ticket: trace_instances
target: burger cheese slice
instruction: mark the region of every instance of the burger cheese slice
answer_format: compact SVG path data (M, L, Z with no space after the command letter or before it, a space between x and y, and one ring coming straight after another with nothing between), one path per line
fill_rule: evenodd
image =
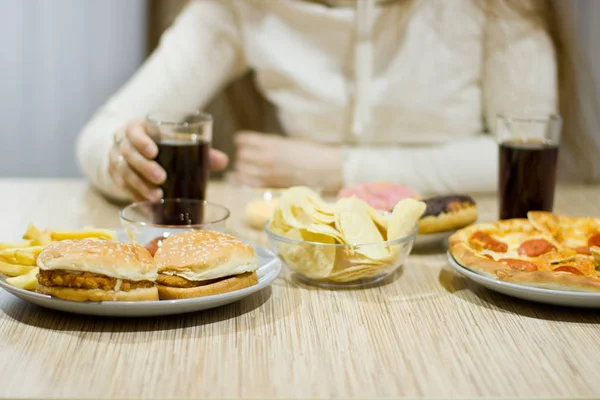
M229 235L211 231L201 230L192 230L172 235L164 240L154 256L158 271L157 285L160 299L178 299L208 296L237 290L252 286L258 283L256 271L258 267L258 261L254 248Z
M145 301L158 300L158 293L155 283L157 276L157 270L153 258L147 250L140 246L122 242L91 240L69 240L54 243L48 246L39 254L37 261L40 271L37 277L38 282L36 290L40 293L48 294L63 299L77 301Z

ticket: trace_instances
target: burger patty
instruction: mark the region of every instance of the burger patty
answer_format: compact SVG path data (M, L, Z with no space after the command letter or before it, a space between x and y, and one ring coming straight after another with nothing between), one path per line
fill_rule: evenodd
M61 270L43 270L37 276L38 281L41 285L48 286L53 286L74 288L83 289L99 289L109 291L115 289L118 279L102 275L85 272L78 273ZM129 291L140 288L149 288L154 286L154 283L150 281L139 281L121 280L121 285L119 290L124 291Z
M227 279L227 277L214 279L210 280L196 281L191 281L181 277L173 275L167 275L158 273L157 283L166 286L181 288L189 288L207 285L212 284L221 280Z

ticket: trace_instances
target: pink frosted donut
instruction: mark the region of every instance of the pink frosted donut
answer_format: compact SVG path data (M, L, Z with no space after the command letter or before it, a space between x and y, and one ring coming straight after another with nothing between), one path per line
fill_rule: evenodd
M338 195L338 199L348 197L355 196L363 200L372 207L379 210L391 211L397 202L405 198L412 198L417 197L416 193L407 187L393 183L381 182L375 183L365 183L341 189Z

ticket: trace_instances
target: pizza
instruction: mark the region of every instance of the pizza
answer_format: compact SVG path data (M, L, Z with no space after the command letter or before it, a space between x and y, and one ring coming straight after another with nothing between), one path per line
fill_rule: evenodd
M474 272L503 281L551 289L578 291L600 291L600 273L596 269L600 264L600 218L567 217L549 212L536 212L528 212L528 218L503 220L497 222L472 225L457 232L449 238L451 255L458 263Z

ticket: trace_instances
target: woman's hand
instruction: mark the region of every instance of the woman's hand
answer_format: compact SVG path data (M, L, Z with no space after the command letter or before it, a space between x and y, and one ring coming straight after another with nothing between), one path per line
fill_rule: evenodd
M240 132L235 136L236 152L236 175L241 183L257 187L285 187L295 185L301 185L318 186L329 192L337 191L341 187L342 179L342 155L340 149L332 146L283 137L252 132Z
M167 176L166 172L154 159L158 153L158 147L148 134L145 121L141 120L136 120L127 125L121 130L115 134L115 143L109 154L109 173L115 183L127 191L134 201L147 200L157 201L162 198L163 194L159 186L165 181ZM214 172L223 169L228 165L228 159L225 154L212 148L210 154L210 167Z

